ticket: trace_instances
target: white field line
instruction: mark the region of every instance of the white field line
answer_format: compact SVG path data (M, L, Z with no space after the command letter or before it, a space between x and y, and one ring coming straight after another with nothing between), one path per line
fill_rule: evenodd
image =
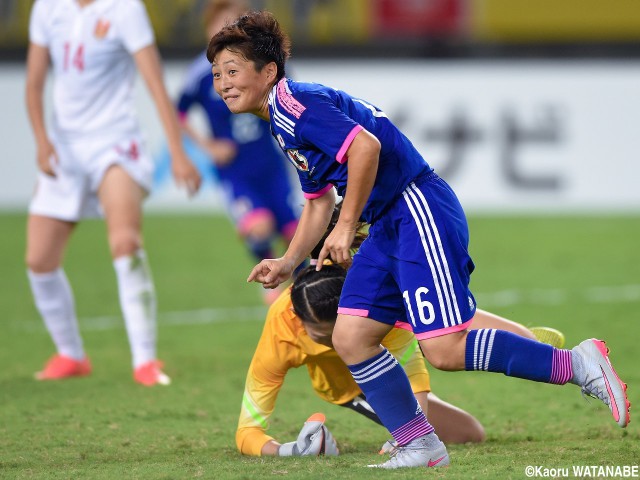
M232 322L263 321L267 312L267 307L261 306L241 306L226 308L209 308L185 311L163 312L158 312L158 323L165 326L178 325L193 325ZM82 331L99 331L117 329L124 329L123 318L119 315L111 316L85 317L78 320ZM44 326L38 321L25 321L21 322L14 322L14 326L18 329L32 331L44 331Z
M601 304L606 303L627 303L640 301L640 284L612 287L589 287L579 291L556 289L536 289L524 290L512 289L488 293L479 293L475 295L479 307L486 309L522 304L545 305L561 305L573 301ZM158 323L165 326L180 325L191 325L233 322L263 322L267 311L267 307L261 306L240 306L225 308L209 308L185 311L163 312L158 313ZM83 331L98 331L124 328L123 320L120 315L109 316L87 317L78 319ZM44 327L40 321L17 321L12 323L16 329L31 331L44 331Z

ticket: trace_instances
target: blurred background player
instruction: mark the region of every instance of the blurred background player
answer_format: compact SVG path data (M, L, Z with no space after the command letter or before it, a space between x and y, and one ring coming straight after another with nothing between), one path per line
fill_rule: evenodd
M318 272L314 266L325 239L338 221L339 207L335 211L326 234L311 254L311 265L298 273L291 288L287 288L271 306L268 312L264 327L247 374L236 438L237 449L243 454L255 456L266 455L291 456L291 441L282 450L279 442L266 433L269 419L274 410L278 394L290 369L306 365L313 389L320 398L332 404L349 408L378 423L382 424L357 385L347 367L333 348L331 338L337 315L338 303L346 275L345 267L337 265L327 265ZM486 434L479 421L467 412L440 399L431 392L429 374L415 336L407 329L393 328L381 342L394 356L406 371L412 389L422 408L426 412L445 443L482 442ZM521 325L483 311L475 319L474 328L502 328L529 338L534 338L533 334ZM549 342L564 343L564 336L556 330L540 327L540 331L547 333ZM352 248L354 252L366 237L366 226L360 223ZM310 450L309 455L318 453Z
M211 157L212 166L223 190L228 213L248 249L257 260L271 258L276 254L275 243L279 236L287 245L296 231L298 214L294 204L296 198L286 168L286 161L271 135L269 124L250 114L233 115L213 87L213 78L210 64L204 51L193 62L189 68L185 84L181 90L177 107L183 127L189 136ZM204 7L202 16L208 41L214 35L227 23L232 21L248 9L245 3L228 0L210 0ZM201 107L209 124L210 136L205 138L187 123L187 114L194 105ZM270 304L281 291L265 289L263 293L265 303Z
M144 4L139 0L36 0L31 13L26 86L26 104L37 147L38 183L29 210L26 256L28 275L36 306L58 351L35 376L42 381L90 374L91 368L78 328L72 291L62 267L65 248L77 222L86 217L104 214L110 250L118 282L119 297L131 349L135 381L146 386L170 383L156 355L156 296L141 236L142 204L150 189L153 166L144 144L133 105L133 86L137 67L154 101L166 135L172 157L172 170L177 183L195 194L200 185L200 176L182 148L178 121L164 85L159 54ZM49 129L44 121L43 91L50 62L53 70L53 121Z

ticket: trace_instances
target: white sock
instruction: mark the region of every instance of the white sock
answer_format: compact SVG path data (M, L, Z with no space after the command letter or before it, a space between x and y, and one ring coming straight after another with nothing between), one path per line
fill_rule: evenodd
M156 297L152 278L144 250L140 249L132 256L119 257L113 261L118 281L119 298L131 349L133 367L136 368L143 364L156 359Z
M43 273L35 273L28 269L27 273L36 306L54 343L59 354L78 360L85 359L85 354L76 316L73 294L67 278L62 267L51 272Z

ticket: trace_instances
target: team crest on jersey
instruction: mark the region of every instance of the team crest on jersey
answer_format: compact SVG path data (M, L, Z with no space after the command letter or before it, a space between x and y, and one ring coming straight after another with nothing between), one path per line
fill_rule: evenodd
M100 19L96 22L96 25L94 31L94 36L99 39L100 39L104 38L107 34L109 30L110 26L110 22L108 20Z
M287 155L290 160L298 170L305 171L305 172L309 170L309 167L307 159L304 155L300 154L298 150L294 149L287 149L286 151Z

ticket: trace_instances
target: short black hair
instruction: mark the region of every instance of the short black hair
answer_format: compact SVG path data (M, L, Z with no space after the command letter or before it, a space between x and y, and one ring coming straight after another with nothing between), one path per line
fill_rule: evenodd
M254 62L257 71L261 71L264 66L274 61L277 67L277 81L285 77L285 64L290 55L290 41L288 36L281 28L276 18L268 11L250 11L237 19L234 23L227 25L210 40L207 52L207 59L212 63L217 55L223 50L227 49L243 56L246 60Z

